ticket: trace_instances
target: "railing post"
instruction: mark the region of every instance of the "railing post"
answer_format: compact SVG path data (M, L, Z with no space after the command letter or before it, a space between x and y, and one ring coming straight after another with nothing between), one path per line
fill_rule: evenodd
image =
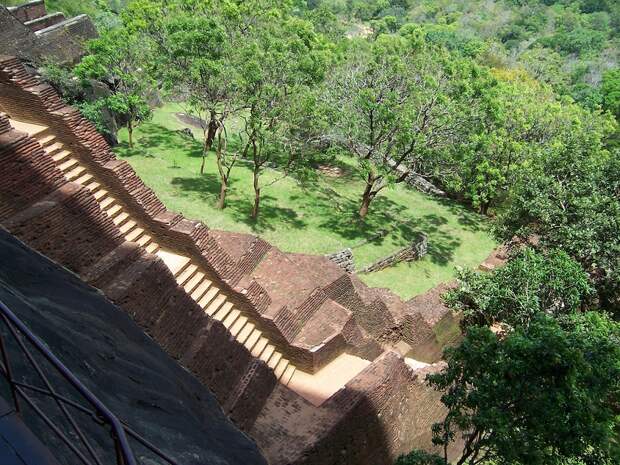
M0 350L2 358L2 362L5 370L7 379L10 387L13 399L16 413L20 413L21 412L19 400L16 386L14 381L7 351L6 347L4 343L4 337L0 331ZM2 319L7 326L9 324L5 316L2 314Z

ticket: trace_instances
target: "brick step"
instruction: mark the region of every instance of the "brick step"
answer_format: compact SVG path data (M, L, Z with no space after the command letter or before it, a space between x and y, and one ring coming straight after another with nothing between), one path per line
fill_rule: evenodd
M36 132L36 138L68 180L79 183L89 189L101 208L119 229L127 241L134 242L145 249L147 253L157 254L170 270L179 285L206 313L222 323L236 341L246 347L253 356L265 362L279 380L285 384L289 382L297 369L263 334L251 319L240 311L234 305L206 275L197 265L192 263L189 257L178 254L171 250L161 248L148 231L141 227L107 190L71 153L46 127L23 123L23 129L30 133Z
M286 369L280 378L280 382L285 385L289 384L296 370L296 368L294 365L290 364Z

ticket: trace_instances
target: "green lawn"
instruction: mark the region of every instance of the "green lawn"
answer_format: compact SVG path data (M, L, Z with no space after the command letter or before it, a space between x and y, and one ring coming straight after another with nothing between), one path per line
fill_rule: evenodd
M400 185L385 191L374 201L366 221L361 224L356 217L358 200L362 190L362 182L351 174L349 158L337 161L344 170L342 177L319 176L317 182L302 184L289 177L263 189L260 219L255 224L249 217L253 196L251 172L247 164L240 164L234 168L225 211L214 208L220 187L213 153L209 156L205 174L199 175L201 147L199 131L195 131L196 141L184 137L173 131L185 127L173 114L182 110L177 105L169 104L155 111L154 119L138 128L134 134L136 145L132 151L125 145L126 130L118 135L123 142L115 152L131 164L147 185L153 189L169 209L181 212L187 217L204 221L210 228L257 234L285 251L319 254L334 252L346 247L353 247L357 268L361 268L407 244L417 232L425 232L429 237L429 255L420 261L361 276L370 286L390 288L404 298L409 298L453 277L455 266L477 266L489 254L496 244L486 231L485 222L480 216L452 202L438 200ZM266 184L282 175L277 170L267 170L261 180ZM383 236L372 239L380 230L388 230ZM371 237L370 243L357 245Z

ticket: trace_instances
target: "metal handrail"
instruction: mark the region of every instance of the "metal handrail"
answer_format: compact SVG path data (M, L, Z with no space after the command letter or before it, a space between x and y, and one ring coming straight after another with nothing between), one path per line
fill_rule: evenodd
M8 352L6 348L2 334L0 332L0 354L2 358L2 373L9 383L16 411L20 413L20 395L64 443L86 464L91 464L84 455L36 405L28 396L25 391L29 390L49 396L56 402L86 448L97 464L101 463L93 449L71 415L66 408L68 406L89 414L99 423L108 424L112 430L112 436L115 444L117 461L117 465L138 465L128 440L128 435L158 456L173 465L177 465L176 462L132 430L122 422L86 387L4 303L0 300L0 318L6 325L30 363L42 379L47 388L47 390L17 381L13 376ZM92 411L71 400L56 393L51 384L22 341L15 329L23 336L92 407Z

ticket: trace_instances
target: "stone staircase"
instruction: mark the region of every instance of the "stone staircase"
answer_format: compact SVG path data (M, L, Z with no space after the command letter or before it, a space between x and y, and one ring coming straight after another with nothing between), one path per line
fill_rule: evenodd
M121 202L114 198L96 178L46 127L12 120L11 125L16 129L27 133L39 142L47 154L51 156L57 167L64 175L67 180L81 185L90 190L101 208L119 228L126 240L137 244L150 253L158 255L171 271L177 282L206 313L222 323L233 337L250 351L252 356L265 362L273 371L276 377L281 383L288 385L296 372L296 368L265 336L248 317L242 314L216 285L206 277L206 273L188 257L176 253L159 245L150 231L131 216Z

